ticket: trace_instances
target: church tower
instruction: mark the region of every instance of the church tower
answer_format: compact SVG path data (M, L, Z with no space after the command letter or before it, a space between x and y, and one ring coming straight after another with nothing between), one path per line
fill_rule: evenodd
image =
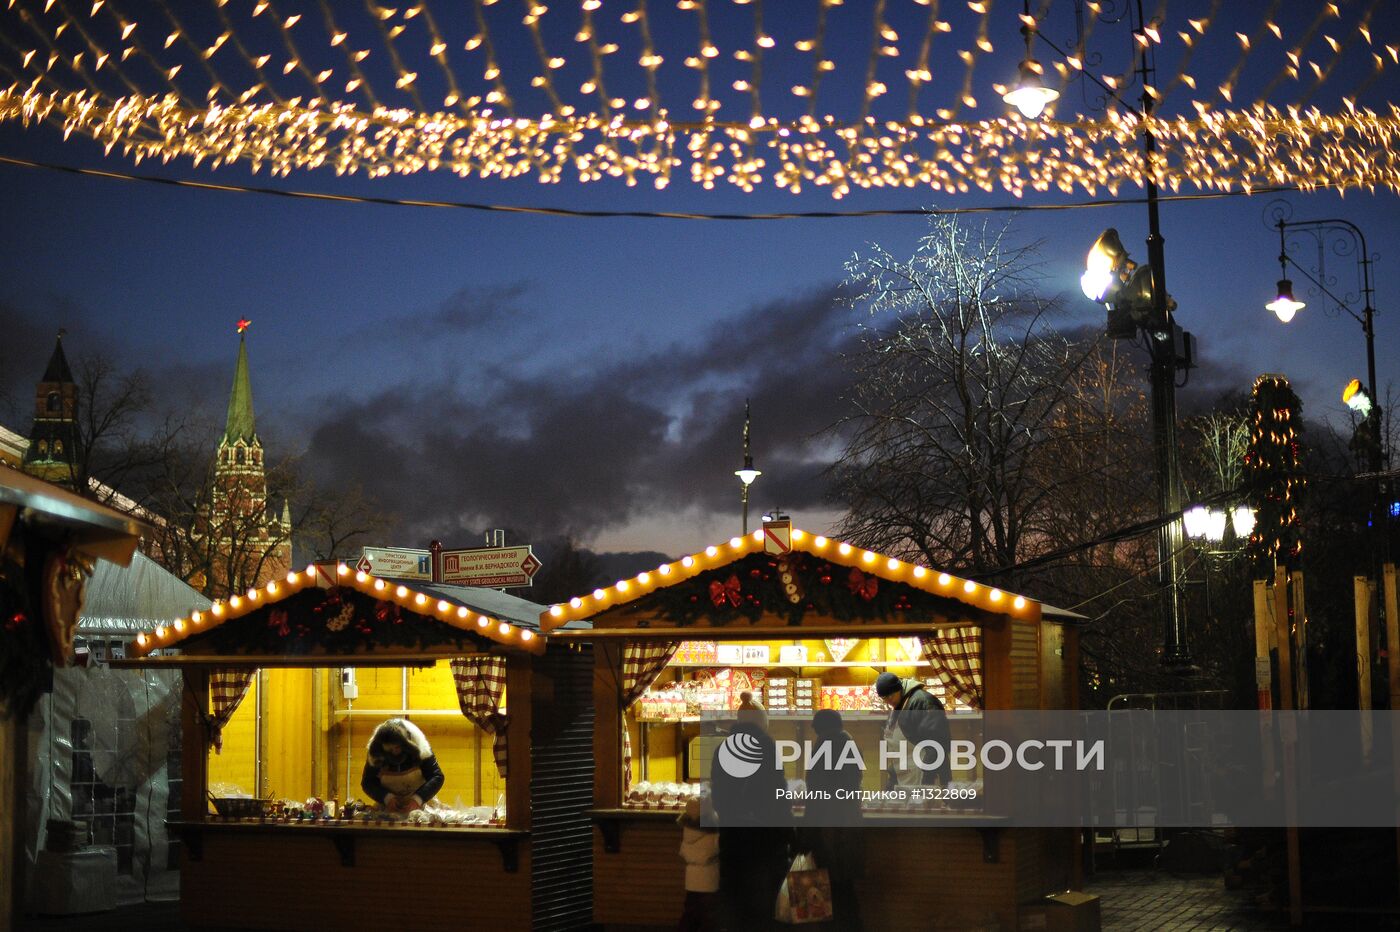
M78 436L77 425L78 391L62 346L64 331L60 330L55 347L42 378L37 386L34 419L29 445L24 455L22 467L24 471L44 479L71 487L74 483Z
M288 504L284 502L279 515L269 505L263 446L256 432L248 355L244 333L249 321L239 321L240 342L224 432L217 447L210 511L210 531L214 540L216 554L214 580L220 595L240 591L286 574L291 566L291 524Z

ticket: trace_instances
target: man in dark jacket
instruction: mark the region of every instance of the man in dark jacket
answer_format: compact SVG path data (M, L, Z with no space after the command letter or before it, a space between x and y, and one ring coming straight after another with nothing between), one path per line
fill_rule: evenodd
M792 840L791 803L782 797L788 786L783 771L778 765L776 744L769 733L766 712L751 694L743 693L735 724L725 742L716 748L711 763L712 804L719 829L720 890L717 904L720 927L735 932L772 928L776 897L788 867L788 849Z
M362 774L361 787L365 794L390 812L407 813L422 807L438 793L445 781L445 776L423 732L409 720L396 718L381 723L375 730L367 748L367 758Z
M885 730L887 737L892 738L895 731L900 732L908 743L908 754L911 762L917 758L932 762L936 753L930 749L916 755L915 748L920 742L933 741L942 747L943 755L939 768L923 771L922 783L926 785L940 783L945 786L951 782L951 769L948 759L950 736L950 729L943 703L914 678L900 678L891 672L883 672L876 680L876 692L891 709Z
M802 845L812 851L817 867L827 869L831 886L835 927L844 930L861 930L855 882L861 875L864 858L863 832L855 828L861 821L861 802L858 794L862 786L863 769L854 738L844 729L840 712L824 708L813 716L813 729L816 735L812 765L807 768L806 780L809 797L805 802Z

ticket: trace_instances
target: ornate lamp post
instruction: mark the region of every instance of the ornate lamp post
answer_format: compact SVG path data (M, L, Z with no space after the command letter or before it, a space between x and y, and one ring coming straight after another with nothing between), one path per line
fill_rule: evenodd
M745 418L743 433L743 467L733 472L740 480L742 484L742 524L743 534L748 535L748 516L749 494L750 488L754 481L763 473L754 467L753 458L750 451L750 408L748 399L746 399Z
M1363 232L1354 224L1344 219L1289 220L1286 204L1274 204L1273 214L1279 234L1281 278L1278 297L1265 306L1285 324L1307 305L1294 297L1289 273L1290 266L1310 282L1314 288L1361 325L1366 341L1367 363L1367 385L1349 385L1343 400L1363 416L1368 435L1364 449L1367 471L1375 475L1383 471L1385 458L1381 434L1381 412L1378 402L1373 320L1375 311L1373 305L1372 259ZM1351 305L1357 296L1349 295L1350 301L1336 295L1326 286L1330 281L1323 262L1329 242L1335 255L1356 255L1363 308L1359 314ZM1289 231L1311 234L1318 248L1317 276L1294 260L1287 250Z

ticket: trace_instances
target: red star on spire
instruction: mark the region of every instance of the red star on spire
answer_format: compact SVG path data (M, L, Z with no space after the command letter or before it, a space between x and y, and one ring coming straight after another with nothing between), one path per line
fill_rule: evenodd
M250 325L252 320L245 318L240 318L237 323L237 333L242 334Z

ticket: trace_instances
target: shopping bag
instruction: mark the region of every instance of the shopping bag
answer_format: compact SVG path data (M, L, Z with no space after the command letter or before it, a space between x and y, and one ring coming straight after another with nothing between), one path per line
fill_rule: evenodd
M811 854L803 853L795 857L779 891L775 907L775 920L785 924L802 924L827 921L834 917L832 905L830 881L827 870L817 867Z

